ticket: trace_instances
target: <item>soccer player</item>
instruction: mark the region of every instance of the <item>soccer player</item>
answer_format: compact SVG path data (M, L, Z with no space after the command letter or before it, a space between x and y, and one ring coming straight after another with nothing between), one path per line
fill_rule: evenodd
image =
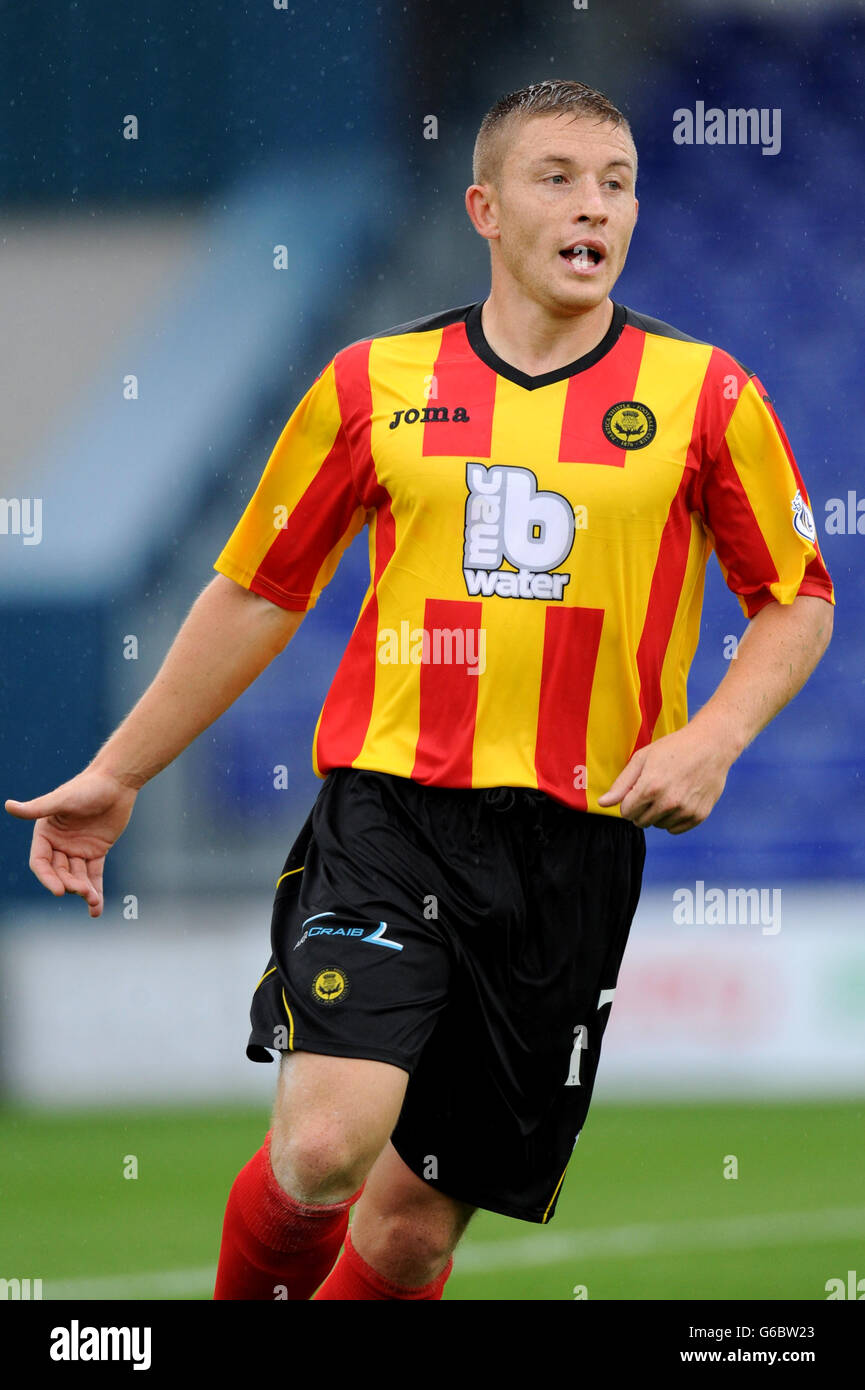
M323 368L285 425L257 488L149 690L84 771L48 795L6 809L35 822L31 868L53 894L78 893L100 915L104 856L127 824L138 790L227 708L293 636L359 529L368 526L371 580L315 730L314 765L324 784L276 882L271 957L253 994L249 1058L281 1061L271 1130L234 1183L226 1206L216 1299L438 1300L459 1238L476 1207L539 1223L549 1222L590 1102L601 1044L640 887L648 825L679 834L706 820L736 757L801 687L829 643L834 601L802 479L763 384L728 353L610 299L636 225L636 152L627 120L603 95L575 82L547 81L504 96L485 117L477 139L467 215L491 250L491 290L487 300L423 317L342 348ZM685 682L697 641L705 567L713 548L749 622L735 660L707 704L688 719Z

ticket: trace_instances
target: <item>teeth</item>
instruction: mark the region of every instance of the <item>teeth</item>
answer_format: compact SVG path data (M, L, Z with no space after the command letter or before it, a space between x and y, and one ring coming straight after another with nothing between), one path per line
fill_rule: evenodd
M578 269L583 270L593 268L600 263L600 255L589 247L582 245L562 253L568 263Z

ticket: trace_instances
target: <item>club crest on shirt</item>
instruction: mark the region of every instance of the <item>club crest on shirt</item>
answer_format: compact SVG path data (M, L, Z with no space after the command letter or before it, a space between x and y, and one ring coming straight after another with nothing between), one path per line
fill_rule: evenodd
M801 490L797 490L791 504L793 515L793 528L800 536L809 541L813 542L816 537L816 529L812 511L806 504L801 494Z
M608 441L620 448L630 450L642 448L650 444L656 433L657 423L655 416L649 407L637 401L621 401L610 407L604 416L602 426L604 434Z

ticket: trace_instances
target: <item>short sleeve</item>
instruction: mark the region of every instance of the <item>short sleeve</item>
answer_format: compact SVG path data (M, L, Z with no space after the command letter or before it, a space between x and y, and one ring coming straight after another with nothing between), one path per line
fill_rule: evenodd
M787 605L800 595L814 595L834 604L833 586L820 552L809 498L784 430L759 379L751 375L744 383L713 458L707 461L700 479L698 509L713 541L726 583L738 598L748 619L773 600Z
M313 383L288 420L274 448L256 490L214 565L214 569L284 608L303 611L311 609L336 570L341 555L364 524L367 513L355 489L351 458L337 391L333 359Z

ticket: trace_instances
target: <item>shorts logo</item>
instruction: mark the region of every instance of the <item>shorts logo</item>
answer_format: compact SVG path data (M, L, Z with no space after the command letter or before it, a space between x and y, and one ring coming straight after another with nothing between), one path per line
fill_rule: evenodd
M321 936L351 938L359 938L364 942L398 951L403 950L403 945L385 937L387 923L381 920L375 930L365 934L362 927L308 926L308 923L315 922L322 918L335 916L335 912L322 912L307 919L301 926L305 929L292 949L297 950L309 939Z
M329 968L320 972L315 978L312 985L312 991L313 997L323 1004L331 1005L346 997L350 990L350 984L347 976L342 970L335 968Z
M575 509L563 495L550 491L539 491L534 473L520 466L485 466L474 461L466 464L467 500L465 510L463 567L468 594L509 598L562 600L564 588L570 581L570 574L554 573L572 551L576 527ZM504 560L514 569L502 568ZM586 528L581 514L581 530Z
M812 511L806 504L801 494L801 490L797 490L791 504L793 515L793 529L804 539L813 542L816 537L816 530Z
M303 931L301 936L292 949L296 950L312 935L317 934L317 928L310 929L308 924L317 921L322 918L328 917L332 917L336 914L331 911L326 911L314 915L306 919L302 924ZM341 936L346 932L340 931Z
M630 450L642 448L650 444L656 433L657 423L653 412L644 404L634 401L623 401L611 406L603 417L602 427L606 439L619 448Z
M389 939L385 939L385 932L388 924L384 921L380 921L378 926L374 932L362 937L364 942L399 951L403 950L403 944Z

